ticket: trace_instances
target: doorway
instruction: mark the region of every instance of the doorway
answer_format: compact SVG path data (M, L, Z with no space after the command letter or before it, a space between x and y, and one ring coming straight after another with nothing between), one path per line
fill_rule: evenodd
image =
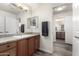
M54 22L54 38L53 45L54 55L61 56L71 56L72 54L72 4L70 3L71 4L67 3L65 4L63 4L59 6L53 8Z
M56 18L55 21L55 25L56 37L56 41L60 41L65 42L65 36L64 23L64 17L59 17L61 18Z

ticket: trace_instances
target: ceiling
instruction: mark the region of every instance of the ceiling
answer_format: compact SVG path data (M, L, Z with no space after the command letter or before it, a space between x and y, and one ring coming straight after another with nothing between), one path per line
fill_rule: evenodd
M72 11L72 4L70 3L64 3L66 4L59 5L53 8L54 14L58 14L59 13L68 11ZM61 7L64 6L66 7L64 9L60 11L56 11L55 9Z
M13 6L8 3L0 3L0 10L2 10L13 13L13 14L17 14L23 11Z
M10 3L0 3L0 9L5 11L10 12L14 14L17 14L23 11L23 10L20 9L11 5ZM25 5L35 10L35 9L40 8L38 7L44 4L47 4L45 3L22 3ZM64 4L62 3L47 3L50 4L53 8Z

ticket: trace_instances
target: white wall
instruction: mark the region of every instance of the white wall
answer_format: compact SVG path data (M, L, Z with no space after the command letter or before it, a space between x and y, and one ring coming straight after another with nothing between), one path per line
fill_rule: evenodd
M64 22L65 34L65 43L73 44L72 43L73 36L72 31L72 11L66 11L68 12L64 12L54 15L54 20L58 18L64 18ZM54 41L56 41L55 38ZM55 37L56 37L56 36L55 35Z
M39 8L34 11L32 16L38 16L39 18L39 29L36 29L40 32L41 36L40 46L40 50L47 51L45 52L53 53L53 32L52 34L53 30L52 28L53 26L52 22L53 24L52 20L53 22L52 18L53 20L52 16L53 18L53 12L52 7L48 4L46 4L39 7ZM44 21L48 21L49 23L49 36L47 37L42 36L42 32L41 34L42 30L41 32L42 26L41 28L42 25L40 24Z
M53 28L52 20L53 22L52 18L53 14L52 7L51 6L53 5L47 4L44 4L40 5L36 8L35 9L33 8L32 11L32 15L31 14L27 13L24 13L24 15L22 14L18 17L22 17L21 18L24 24L25 23L26 25L26 32L33 32L40 33L41 38L40 43L40 50L47 51L45 52L53 53L53 32L52 34L53 31L52 26ZM38 28L33 29L33 28L28 29L27 26L27 24L25 22L27 22L27 18L30 17L30 14L31 16L31 17L36 16L38 16L39 20L38 18ZM42 36L42 32L41 34L42 30L42 25L41 25L43 21L48 21L49 23L49 36L47 37ZM32 6L33 7L33 4Z
M79 32L79 4L75 4L74 2L73 7L73 35L75 36L76 33Z
M39 23L40 21L39 26L40 24L39 29L38 31L40 31L41 36L41 40L40 43L41 41L40 45L40 49L47 52L52 53L53 51L53 35L52 31L53 33L52 26L53 28L52 23L52 18L53 14L51 13L53 13L52 8L49 4L45 5L42 5L34 12L33 13L32 17L33 16L38 16L39 18ZM42 27L41 23L44 21L48 21L49 23L49 36L47 37L42 36L42 35L41 31L42 33L41 29L42 29L41 25Z
M79 4L78 3L74 3L73 6L73 55L75 56L79 56L79 39L75 38L75 36L79 37Z

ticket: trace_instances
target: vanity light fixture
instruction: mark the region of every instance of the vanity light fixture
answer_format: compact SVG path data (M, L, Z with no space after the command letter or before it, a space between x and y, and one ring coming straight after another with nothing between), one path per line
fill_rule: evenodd
M55 11L61 11L65 9L67 7L65 6L61 6L56 8L55 7Z
M62 21L64 21L64 18L63 18L56 19L57 22Z
M28 10L28 8L24 6L23 9L24 10Z
M16 6L18 7L22 6L22 4L17 3Z
M28 11L29 9L29 7L21 3L10 3L16 7L25 11Z

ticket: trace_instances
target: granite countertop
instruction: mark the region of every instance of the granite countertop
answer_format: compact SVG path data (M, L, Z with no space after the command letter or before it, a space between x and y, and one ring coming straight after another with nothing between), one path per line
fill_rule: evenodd
M20 40L24 38L29 38L40 34L22 34L24 35L19 35L15 36L17 35L9 37L0 38L0 44L1 44L14 41Z

